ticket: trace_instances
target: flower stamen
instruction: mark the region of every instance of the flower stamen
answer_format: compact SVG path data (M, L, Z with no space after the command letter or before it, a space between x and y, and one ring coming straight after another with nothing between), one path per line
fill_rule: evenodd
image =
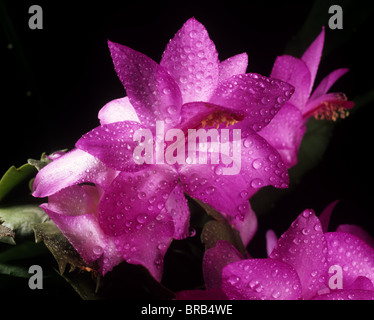
M215 110L213 112L209 114L206 118L201 121L201 125L203 129L207 126L209 127L213 127L215 126L217 130L221 124L224 124L226 128L231 125L233 125L237 123L242 120L236 115L231 114L225 111Z
M336 96L336 100L330 101L325 101L320 104L317 108L313 115L315 119L320 120L331 120L335 122L338 119L344 119L349 116L349 112L347 109L351 107L347 98L345 94L339 92Z

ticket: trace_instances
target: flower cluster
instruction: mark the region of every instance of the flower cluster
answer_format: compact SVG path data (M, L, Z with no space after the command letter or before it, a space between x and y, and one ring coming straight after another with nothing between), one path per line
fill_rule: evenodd
M289 183L288 168L296 164L298 150L304 133L307 119L311 116L334 120L338 117L344 117L353 105L342 93L327 93L335 81L345 73L348 69L337 69L323 79L311 95L323 47L324 29L300 59L290 56L277 57L270 78L254 73L246 73L249 58L245 52L220 62L216 48L204 26L191 17L168 43L159 64L141 53L126 46L107 41L116 72L128 96L108 102L99 112L100 125L81 137L70 152L54 157L52 162L40 170L34 181L33 196L43 198L48 196L48 202L41 206L88 265L104 275L123 261L145 266L156 280L161 281L164 257L172 240L190 237L190 213L185 194L201 201L216 210L237 231L245 247L256 232L257 220L248 200L261 188L270 185L278 188L287 188ZM340 236L323 234L313 213L306 211L294 224L298 227L287 232L279 241L267 260L245 259L226 242L218 242L216 247L205 252L206 287L219 296L231 298L310 298L315 296L326 279L327 262L335 258L329 253ZM247 275L248 270L255 275L257 270L261 272L253 282ZM364 270L365 279L371 279L369 269ZM352 285L351 278L347 278L347 287ZM305 239L301 234L304 230L300 225L305 225ZM308 258L307 270L302 268Z
M285 233L277 240L269 236L269 254L267 259L244 258L228 241L218 241L215 247L207 250L204 255L203 270L207 291L183 291L178 293L178 299L227 299L262 300L295 300L302 299L327 300L344 299L359 300L363 299L374 300L374 255L373 240L364 230L357 226L347 225L340 226L336 232L326 232L332 208L330 205L321 215L319 220L312 210L307 209L300 214Z

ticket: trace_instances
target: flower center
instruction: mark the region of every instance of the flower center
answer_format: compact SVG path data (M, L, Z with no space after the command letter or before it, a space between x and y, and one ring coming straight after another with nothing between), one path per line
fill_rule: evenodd
M201 124L202 128L205 128L206 126L210 127L214 127L215 126L217 130L221 124L224 124L226 128L231 125L233 125L239 122L239 121L244 120L239 116L241 115L236 115L232 113L225 111L215 109L215 110L202 120L201 119ZM206 107L210 108L214 107L212 106L207 104Z
M325 101L320 104L315 108L317 110L313 114L314 118L318 120L330 120L335 121L340 118L340 119L344 119L349 115L349 111L347 109L352 107L345 94L339 93L334 100L330 101Z

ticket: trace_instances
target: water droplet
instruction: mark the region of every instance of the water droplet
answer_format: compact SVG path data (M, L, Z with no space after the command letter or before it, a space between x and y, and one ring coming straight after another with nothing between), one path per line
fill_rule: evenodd
M171 89L167 87L166 87L162 90L163 94L168 95L171 93Z
M245 199L246 198L248 197L248 192L244 190L240 193L241 198Z
M214 170L216 175L222 175L223 171L222 166L218 165L214 168L216 169Z
M234 285L240 281L240 278L238 276L234 275L233 275L229 277L228 282L232 285Z
M141 214L139 215L138 215L136 219L138 223L142 224L146 222L148 218L149 217L145 214Z
M171 105L167 108L167 112L171 115L176 113L177 111L177 107L175 105Z
M163 243L160 244L156 247L160 250L162 250L166 249L167 245Z
M192 38L195 38L197 35L197 31L196 30L192 30L189 32L189 36Z
M255 159L252 163L253 168L257 170L261 168L263 165L263 161L260 159Z
M214 188L216 187L210 186L208 188L207 186L206 192L209 196L210 195L214 193L216 189Z
M248 136L244 141L243 146L244 144L244 147L248 148L252 147L253 143L253 142Z
M254 188L261 188L263 185L263 183L262 179L258 178L254 179L253 179L251 183L251 187Z
M146 197L146 193L144 192L139 192L138 194L138 198L141 199L147 198Z
M244 212L247 208L247 205L246 204L242 204L237 207L237 208L240 212Z
M277 290L274 290L272 293L272 297L275 299L277 299L281 296L281 292Z
M103 252L103 248L100 246L94 246L93 249L93 253L96 255L101 255Z
M189 232L189 237L194 237L196 234L196 230L194 228L190 227Z

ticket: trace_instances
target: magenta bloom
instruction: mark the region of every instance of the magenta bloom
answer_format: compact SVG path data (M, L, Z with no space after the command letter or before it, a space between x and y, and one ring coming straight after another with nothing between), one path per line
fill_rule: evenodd
M336 299L374 299L374 249L367 242L367 234L360 228L356 226L342 226L335 232L324 232L327 226L318 219L312 210L306 210L297 217L290 227L280 238L272 249L267 259L246 259L229 243L225 241L218 241L216 246L206 251L203 263L204 277L207 291L185 291L178 294L179 299L201 298L203 299L222 298L248 300L261 300Z
M271 78L280 79L289 83L295 87L295 93L274 118L269 125L258 133L276 148L281 155L287 166L291 167L297 163L297 155L302 138L305 132L305 125L308 119L312 116L318 119L325 119L334 121L340 117L343 118L348 114L347 110L353 107L353 102L347 100L347 97L342 93L328 93L329 90L336 81L348 71L347 67L335 70L324 78L311 94L321 57L324 43L324 38L325 34L324 29L304 53L301 59L288 55L278 56L275 62L271 74Z
M39 172L35 180L33 195L37 197L49 197L49 203L41 205L75 248L88 263L97 263L103 274L123 260L131 263L144 265L160 281L162 273L163 257L172 239L182 239L188 236L189 214L184 192L209 204L222 213L239 230L244 243L248 243L256 228L254 214L248 204L248 198L260 188L267 185L283 188L288 186L288 173L279 153L264 139L256 133L267 125L293 93L293 87L280 80L272 80L256 74L244 74L247 67L247 54L239 54L220 63L216 49L203 25L193 18L188 20L168 44L159 64L141 53L122 45L108 41L115 69L127 93L126 97L111 101L99 111L101 125L83 136L76 144L77 148L49 164ZM222 130L216 137L223 146L224 138L229 140L226 153L215 149L208 154L209 160L205 163L196 163L189 157L186 134L191 129L226 128L230 129L225 137ZM134 155L141 145L159 145L151 153ZM200 137L196 152L199 159L209 144ZM157 136L160 127L163 132L173 132L175 140ZM140 133L157 139L136 139ZM224 175L225 169L235 169L236 174ZM230 157L230 153L239 149L238 157ZM209 161L214 158L219 160L215 163ZM170 150L178 152L178 158Z

